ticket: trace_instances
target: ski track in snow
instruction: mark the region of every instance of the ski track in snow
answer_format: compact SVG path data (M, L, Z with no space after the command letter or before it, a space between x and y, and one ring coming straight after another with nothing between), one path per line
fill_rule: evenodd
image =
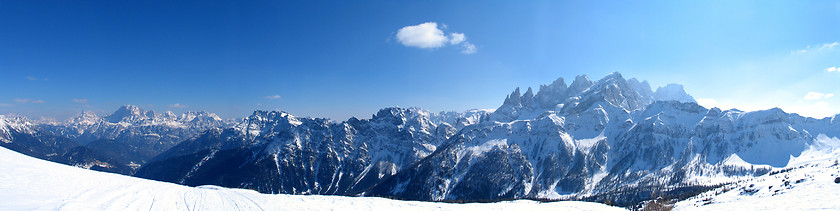
M261 194L252 190L223 188L215 186L190 187L114 174L88 170L41 160L23 155L4 148L0 149L0 210L512 210L624 210L620 208L597 203L571 201L544 203L522 200L508 202L457 204L432 202L402 201L382 198L308 195Z

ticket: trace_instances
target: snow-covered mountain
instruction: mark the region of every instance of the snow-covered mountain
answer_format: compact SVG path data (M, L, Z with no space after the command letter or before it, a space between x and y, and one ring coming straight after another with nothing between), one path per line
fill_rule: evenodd
M31 134L35 133L34 129L31 129L35 126L31 122L24 117L7 117L3 115L0 115L0 142L7 143L11 143L14 135L20 133Z
M266 193L321 194L351 194L362 191L380 182L382 178L392 175L426 157L458 130L451 125L469 125L480 120L485 111L474 111L462 113L434 113L414 108L387 108L381 110L370 119L361 120L354 118L337 124L325 119L297 117L285 112L258 111L232 128L212 130L196 138L182 143L156 158L141 169L135 176L190 185L214 184L223 186L253 189Z
M535 95L531 89L521 96L518 88L507 97L503 105L492 114L489 121L466 127L453 136L433 153L418 163L386 179L366 194L421 200L543 197L552 198L593 196L635 188L659 187L663 189L704 185L735 181L739 178L765 174L774 166L785 166L792 156L797 156L814 142L814 134L836 134L840 130L833 118L815 119L786 113L779 109L751 112L734 110L706 109L681 94L681 86L670 85L655 92L639 89L645 85L635 80L626 80L617 72L593 83L581 75L569 87L565 87L562 78L543 88ZM617 196L610 200L617 203L631 203L647 196ZM734 155L751 164L747 166L733 165L729 162ZM553 99L560 103L549 107L544 99ZM686 101L657 101L661 97ZM549 95L566 99L557 100Z
M678 84L669 84L665 86L657 88L653 96L656 101L670 101L691 102L696 102L694 98L686 93L682 85Z
M385 108L367 120L354 118L338 123L326 119L302 117L279 111L257 111L237 124L227 124L216 116L205 112L188 113L180 116L169 113L159 114L128 106L102 118L85 112L64 125L31 125L22 120L5 120L7 131L36 131L1 133L35 138L22 140L68 140L72 153L57 154L84 162L64 162L83 167L123 166L132 169L144 163L135 176L195 186L206 185L253 189L265 193L318 194L383 196L419 200L457 200L476 201L523 198L575 198L629 205L661 195L698 193L710 187L763 175L790 164L808 150L827 146L818 137L840 137L840 115L822 119L807 118L778 109L749 112L702 107L676 83L652 90L648 82L624 78L620 73L613 73L593 82L586 76L577 76L569 86L562 77L536 91L530 87L523 93L518 87L506 97L499 109L433 113L415 108ZM112 157L131 158L138 161L104 160ZM82 140L85 145L73 144L72 140ZM12 137L12 143L27 143Z
M60 137L45 135L38 131L38 127L25 117L11 117L0 115L0 146L42 159L53 160L60 160L64 152L79 145L75 141Z
M190 111L179 116L170 111L160 114L150 110L148 111L132 105L124 105L111 114L101 118L90 112L83 112L63 124L49 125L44 125L45 132L73 139L82 144L101 139L124 139L139 144L155 144L154 149L159 150L165 150L182 140L194 136L203 131L212 128L228 126L229 122L223 120L215 114L203 111L195 112Z
M370 197L360 197L301 195L261 194L251 190L231 189L213 186L190 187L83 169L31 158L4 148L0 148L0 181L0 208L7 210L348 210L507 210L516 209L539 210L623 210L619 208L596 203L571 201L544 203L523 200L506 202L474 204L457 204L403 201Z
M783 112L779 109L751 112L732 110L708 109L698 105L679 85L671 84L653 91L647 83L634 79L626 80L618 72L592 82L585 76L578 76L568 87L562 78L541 87L537 94L530 88L523 94L516 88L494 112L477 110L460 113L431 113L416 109L384 109L368 120L351 119L341 123L331 123L323 119L301 118L282 112L257 112L232 129L216 130L174 147L141 170L138 176L190 185L210 184L253 189L266 193L361 194L423 200L481 200L511 198L543 198L592 197L627 189L656 187L662 189L718 184L767 173L775 166L784 166L791 156L798 156L805 148L813 145L814 134L839 135L838 123L831 118L817 120ZM617 203L633 203L653 196L636 195L632 196L613 196L609 199ZM749 167L733 164L733 159L751 163Z
M135 106L127 105L121 107L112 114L100 118L92 112L83 112L63 123L34 124L29 120L22 117L11 118L5 117L0 118L3 123L0 128L1 136L8 148L33 156L80 167L119 173L130 175L140 166L155 156L186 139L191 138L209 129L230 126L229 122L224 121L216 115L202 111L198 112L188 112L178 116L171 112L157 114L153 111L147 111Z

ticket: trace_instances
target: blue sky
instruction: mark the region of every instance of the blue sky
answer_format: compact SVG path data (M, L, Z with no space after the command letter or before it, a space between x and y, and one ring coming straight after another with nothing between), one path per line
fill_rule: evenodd
M42 116L61 120L86 109L104 115L127 103L159 111L207 110L227 118L244 117L256 110L284 110L302 116L327 117L342 121L351 116L367 118L381 108L392 106L415 106L435 111L447 110L460 111L473 108L496 108L515 87L538 87L562 76L568 80L583 73L596 80L613 71L648 81L655 87L678 82L703 105L752 110L776 107L808 116L822 117L840 113L840 72L840 1L713 1L695 2L673 1L380 1L376 2L316 1L249 1L245 2L185 1L1 1L0 10L0 114L14 113L37 119Z

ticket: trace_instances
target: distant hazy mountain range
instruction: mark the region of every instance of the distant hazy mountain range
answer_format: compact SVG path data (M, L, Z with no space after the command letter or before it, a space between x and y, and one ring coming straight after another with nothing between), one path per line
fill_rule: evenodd
M63 123L33 124L24 117L0 117L0 139L4 147L32 156L84 168L131 175L138 168L152 158L184 140L195 136L211 128L227 127L233 124L224 121L215 114L204 112L189 112L179 116L169 112L158 114L152 111L146 111L135 106L126 105L121 107L111 115L99 117L89 112L84 112Z

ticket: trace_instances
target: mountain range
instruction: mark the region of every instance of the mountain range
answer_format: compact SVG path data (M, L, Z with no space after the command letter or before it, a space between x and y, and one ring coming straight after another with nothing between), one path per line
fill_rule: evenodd
M596 81L578 75L568 86L563 78L523 93L517 87L497 109L434 113L417 108L384 108L368 119L353 118L340 122L320 118L300 117L281 111L257 111L239 122L225 121L208 112L191 112L178 116L170 112L159 114L132 106L123 106L112 114L101 118L86 112L63 124L34 124L22 117L0 117L0 145L36 157L82 167L193 186L208 185L251 189L264 193L382 196L403 199L433 201L475 201L523 198L584 199L629 205L665 194L698 191L769 173L774 169L788 166L791 159L818 145L817 136L840 137L840 115L821 119L809 118L775 109L750 112L702 107L676 83L653 89L647 82L613 73Z
M3 135L0 140L4 140L2 146L32 156L84 168L131 175L142 165L154 157L182 141L193 137L211 128L226 127L231 125L231 121L224 121L215 114L204 112L188 112L178 116L171 112L160 114L129 105L121 107L111 114L101 118L90 112L83 112L63 123L34 124L24 117L0 117L0 131Z

